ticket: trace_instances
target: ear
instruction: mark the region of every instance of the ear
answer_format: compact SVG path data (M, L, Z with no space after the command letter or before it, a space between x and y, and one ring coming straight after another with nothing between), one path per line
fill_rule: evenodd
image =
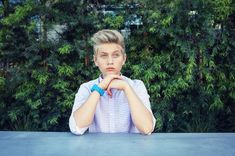
M122 65L124 65L126 61L127 57L127 55L125 53L124 56L122 57L124 57Z

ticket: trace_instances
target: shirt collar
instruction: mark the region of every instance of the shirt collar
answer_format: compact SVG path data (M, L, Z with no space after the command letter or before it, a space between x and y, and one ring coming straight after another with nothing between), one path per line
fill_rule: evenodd
M100 83L103 79L102 74L100 74L98 79L98 83Z

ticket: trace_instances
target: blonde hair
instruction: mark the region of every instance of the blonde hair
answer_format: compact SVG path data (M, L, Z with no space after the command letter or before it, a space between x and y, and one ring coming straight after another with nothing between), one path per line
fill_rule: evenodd
M96 54L98 50L98 46L102 44L110 43L114 43L119 45L121 46L123 50L122 51L124 55L125 53L125 49L124 38L121 33L116 30L104 29L102 30L101 30L94 34L91 39L93 43L94 53Z

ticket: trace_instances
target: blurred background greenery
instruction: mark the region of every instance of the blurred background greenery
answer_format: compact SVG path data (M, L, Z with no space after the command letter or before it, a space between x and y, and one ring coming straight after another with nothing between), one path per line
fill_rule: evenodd
M234 1L230 0L115 0L108 1L104 0L0 0L0 130L20 130L69 131L68 122L75 95L81 83L97 78L99 71L94 65L92 59L93 52L90 40L91 35L101 29L118 29L123 33L126 39L126 49L128 60L122 72L127 77L143 80L151 97L152 109L157 120L155 132L235 132L235 75L234 32L235 26Z

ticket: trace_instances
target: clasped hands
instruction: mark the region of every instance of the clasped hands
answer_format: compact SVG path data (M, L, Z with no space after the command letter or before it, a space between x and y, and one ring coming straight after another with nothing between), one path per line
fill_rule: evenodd
M128 84L121 76L117 75L108 75L97 85L100 87L104 90L107 90L108 95L111 97L112 97L112 94L111 89L125 90L129 85Z

